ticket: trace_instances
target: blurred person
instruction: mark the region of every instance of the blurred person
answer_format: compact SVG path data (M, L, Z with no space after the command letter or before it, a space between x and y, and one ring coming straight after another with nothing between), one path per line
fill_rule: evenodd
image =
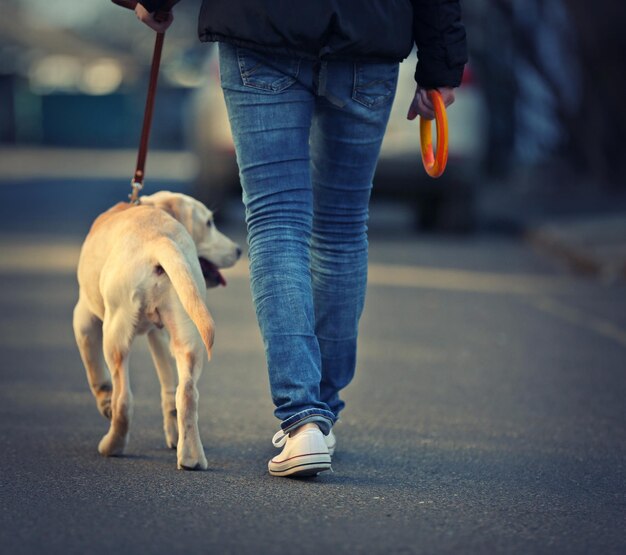
M252 296L265 349L272 398L282 427L272 441L282 452L267 463L270 474L278 476L308 476L329 469L336 441L331 429L344 406L339 392L350 383L355 373L358 324L364 304L367 275L367 230L368 208L373 176L396 88L399 64L417 44L419 60L415 72L417 88L406 118L435 117L427 90L439 89L447 106L454 101L453 88L459 86L468 54L459 0L369 0L365 2L322 0L295 3L273 0L204 0L199 17L200 40L219 42L220 75L234 140L246 212ZM135 10L138 18L156 31L165 31L173 18L160 23L153 17L165 0L142 0Z

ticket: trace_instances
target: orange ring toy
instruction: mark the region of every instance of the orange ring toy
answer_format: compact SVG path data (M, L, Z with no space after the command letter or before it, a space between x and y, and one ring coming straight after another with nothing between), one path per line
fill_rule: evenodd
M433 103L435 110L435 117L437 132L437 141L436 154L433 150L431 126L431 121L420 117L420 132L422 159L424 167L428 175L433 178L438 178L443 174L446 167L448 156L448 127L447 116L444 102L440 92L436 90L430 90L428 94Z

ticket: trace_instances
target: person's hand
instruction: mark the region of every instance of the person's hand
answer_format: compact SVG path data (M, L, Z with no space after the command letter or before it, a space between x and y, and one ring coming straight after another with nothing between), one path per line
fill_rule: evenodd
M171 11L167 12L167 18L162 21L156 19L144 6L139 3L136 4L135 11L137 18L145 24L157 32L162 33L167 30L173 21L173 15Z
M427 89L423 89L418 86L413 100L409 108L407 116L407 120L413 120L419 115L428 120L432 120L435 116L433 104L427 93ZM436 89L441 93L445 106L447 107L453 103L455 99L454 90L452 87L443 87Z

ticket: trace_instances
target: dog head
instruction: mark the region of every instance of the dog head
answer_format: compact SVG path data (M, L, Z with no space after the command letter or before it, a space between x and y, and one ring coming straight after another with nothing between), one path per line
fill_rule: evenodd
M207 287L214 287L220 285L227 285L219 269L233 266L240 256L242 251L237 244L218 231L215 225L212 211L207 208L200 202L184 194L161 191L151 195L140 197L141 204L154 206L168 213L182 224L188 232L195 243L201 268Z

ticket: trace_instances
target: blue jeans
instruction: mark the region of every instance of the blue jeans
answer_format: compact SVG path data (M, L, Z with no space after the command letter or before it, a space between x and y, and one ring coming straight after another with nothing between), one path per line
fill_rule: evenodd
M364 304L367 276L367 219L372 180L397 83L398 63L314 62L293 56L269 54L219 43L221 79L235 145L246 212L252 295L265 349L272 396L284 432L313 420L327 434L344 405L339 392L352 380L355 371L358 324Z

